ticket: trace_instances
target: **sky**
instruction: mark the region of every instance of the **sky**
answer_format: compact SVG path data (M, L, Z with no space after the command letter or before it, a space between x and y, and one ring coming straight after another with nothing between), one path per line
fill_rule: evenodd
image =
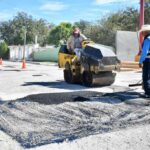
M139 8L139 1L141 0L0 0L0 21L6 21L13 18L17 13L18 12L25 12L37 19L43 18L44 19L51 23L58 24L61 22L70 22L72 23L80 20L95 21L100 19L116 11L125 9L126 7L130 7Z

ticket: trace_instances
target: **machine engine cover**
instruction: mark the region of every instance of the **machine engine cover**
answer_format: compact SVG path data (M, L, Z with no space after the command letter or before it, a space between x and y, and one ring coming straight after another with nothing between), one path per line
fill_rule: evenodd
M86 46L81 53L81 61L85 63L87 63L91 65L95 65L97 66L102 65L106 66L111 65L116 65L120 62L119 61L116 55L111 48L103 45L97 44L93 43L95 44L87 44Z

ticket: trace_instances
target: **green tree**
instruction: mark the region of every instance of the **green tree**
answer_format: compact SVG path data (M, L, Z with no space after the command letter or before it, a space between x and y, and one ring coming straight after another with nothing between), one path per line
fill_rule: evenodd
M85 28L83 31L83 32L86 36L90 38L94 41L98 43L106 45L115 47L115 38L117 30L135 31L138 29L139 29L139 14L138 10L131 8L127 8L127 9L123 11L119 11L101 19L102 20L98 20L97 23L93 24L92 23L88 23L84 26Z
M8 46L5 42L1 42L0 45L0 57L6 57L6 55L8 52Z
M44 20L42 19L39 20L34 23L33 34L34 32L34 37L37 36L38 38L38 44L39 42L41 46L43 46L47 44L48 43L47 39L49 34L50 29L54 26L51 24L50 24Z
M0 26L0 31L2 40L3 39L10 45L16 45L20 44L23 45L24 41L24 28L26 29L27 33L27 44L29 44L34 43L35 39L35 37L37 34L39 38L38 41L40 44L40 45L44 45L48 35L49 29L48 23L44 20L43 19L37 20L33 19L33 17L23 12L19 12L13 19L13 20L6 21L1 23Z
M150 18L149 20L150 16L150 0L145 0L145 24L150 24Z
M51 30L49 34L48 41L49 44L53 44L57 46L60 44L60 41L66 42L70 35L72 31L72 24L68 23L61 23L61 24L55 27Z

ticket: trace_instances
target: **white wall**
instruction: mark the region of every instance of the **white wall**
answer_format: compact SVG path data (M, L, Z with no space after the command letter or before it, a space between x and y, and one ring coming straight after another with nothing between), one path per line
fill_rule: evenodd
M23 58L23 56L24 46L9 46L10 52L10 54L9 59L14 61L17 60L22 60ZM32 55L36 48L38 48L38 45L26 45L25 48L25 56L26 60L32 60Z
M118 58L122 61L134 61L134 58L137 53L138 53L139 49L138 36L136 32L122 31L117 31L116 38L116 51Z

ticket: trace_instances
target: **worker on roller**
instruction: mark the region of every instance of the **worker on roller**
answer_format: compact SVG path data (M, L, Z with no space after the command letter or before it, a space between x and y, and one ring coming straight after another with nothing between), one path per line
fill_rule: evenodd
M81 35L80 29L77 27L76 27L73 32L69 39L68 38L67 46L68 50L72 53L73 52L75 52L76 55L79 61L80 58L80 56L82 49L82 41L86 39L87 39L82 33Z
M144 37L144 40L142 46L142 50L140 59L139 64L140 67L144 66L143 67L143 73L142 77L143 81L143 88L145 92L145 96L148 97L150 97L150 25L143 25L142 29L140 31Z

